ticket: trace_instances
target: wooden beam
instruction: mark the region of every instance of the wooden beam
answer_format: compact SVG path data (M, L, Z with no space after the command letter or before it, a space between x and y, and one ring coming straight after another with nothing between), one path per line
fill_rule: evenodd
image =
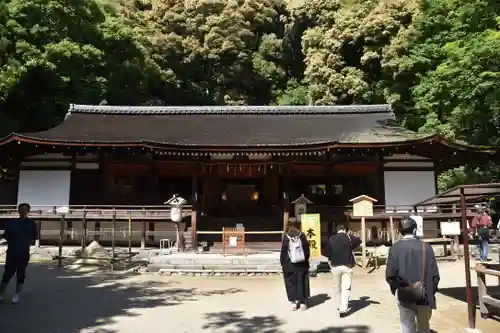
M191 224L191 246L192 250L197 251L198 246L197 231L197 220L199 215L198 210L199 212L199 197L198 184L200 171L199 169L200 165L197 165L193 173L192 178L192 201Z
M283 235L286 233L290 211L289 185L290 167L286 164L283 169L282 182L282 193L281 193L283 205Z
M496 309L500 309L500 299L498 299L488 295L482 297L482 302L484 305L493 307Z
M394 225L394 221L392 216L390 216L389 219L390 235L391 241L391 245L394 245L396 239Z
M361 243L362 251L362 267L365 268L367 263L366 262L366 222L364 217L362 217L361 220L361 235L362 245Z

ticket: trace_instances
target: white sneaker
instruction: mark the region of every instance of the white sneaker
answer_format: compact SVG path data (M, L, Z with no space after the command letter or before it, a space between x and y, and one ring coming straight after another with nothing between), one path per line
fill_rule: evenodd
M15 304L19 303L20 299L18 294L15 294L12 299L11 303L14 304Z

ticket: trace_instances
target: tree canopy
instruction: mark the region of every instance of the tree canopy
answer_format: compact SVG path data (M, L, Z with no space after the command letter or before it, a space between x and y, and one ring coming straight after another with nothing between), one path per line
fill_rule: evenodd
M437 132L447 137L478 145L500 145L500 2L492 0L302 0L5 0L0 3L0 136L15 131L34 131L46 129L61 121L70 103L97 103L144 105L276 104L285 105L317 104L390 103L401 124L412 130L426 132ZM486 165L472 171L466 166L443 174L441 184L444 188L458 182L493 179L499 175L496 165Z

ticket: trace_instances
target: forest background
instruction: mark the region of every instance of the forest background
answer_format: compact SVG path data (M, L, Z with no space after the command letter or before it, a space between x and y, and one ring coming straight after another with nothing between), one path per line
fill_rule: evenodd
M476 145L500 145L500 2L495 0L152 0L4 0L0 2L0 137L17 130L21 132L43 130L62 122L69 103L98 104L104 100L111 105L330 105L390 103L400 123L408 129L423 132L437 132L448 138ZM499 165L489 164L462 167L444 172L439 177L440 191L456 184L498 180L500 176Z

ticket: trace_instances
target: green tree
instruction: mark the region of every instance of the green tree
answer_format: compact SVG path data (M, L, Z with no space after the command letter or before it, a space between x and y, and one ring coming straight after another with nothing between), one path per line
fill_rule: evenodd
M155 60L163 67L170 67L178 79L182 88L190 93L191 97L185 101L224 104L268 104L275 98L273 93L286 85L288 71L285 52L287 46L286 33L287 15L286 6L281 1L267 0L222 0L208 1L188 0L182 1L170 0L159 2L153 6L152 19L155 25Z
M394 42L399 42L402 36L406 36L412 20L412 15L417 11L413 1L358 0L333 2L320 0L309 3L304 3L306 15L315 22L310 28L305 31L302 41L306 67L305 72L305 81L309 86L310 93L313 103L321 104L382 103L386 101L383 66L390 58Z
M7 37L6 50L0 63L0 106L3 118L10 125L2 128L4 134L13 130L24 131L40 130L54 125L61 120L67 109L69 103L98 103L105 99L110 103L139 104L154 99L150 92L149 84L154 78L154 68L149 60L139 32L128 26L125 18L118 15L116 7L91 0L87 1L71 0L10 0L5 3L7 11L3 32Z
M490 0L477 0L465 2L448 0L426 1L421 2L421 10L413 25L414 30L407 42L409 46L386 67L395 78L390 85L404 89L391 91L398 96L407 111L406 116L407 126L421 131L438 132L447 137L478 145L500 145L499 75L500 37L498 26L498 18L500 14L500 3ZM479 165L479 161L470 161L469 166L447 171L440 176L440 183L443 188L465 182L488 181L499 177L498 167L493 164Z

